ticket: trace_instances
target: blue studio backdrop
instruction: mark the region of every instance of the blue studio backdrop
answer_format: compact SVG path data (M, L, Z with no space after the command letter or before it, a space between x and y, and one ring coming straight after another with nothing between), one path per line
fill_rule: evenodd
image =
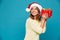
M49 20L48 18L47 25L47 29L45 30L47 30L45 34L42 34L40 35L41 37L40 36L41 40L60 40L60 0L0 0L0 40L23 40L25 35L25 24L27 17L28 19L29 13L27 13L25 9L27 8L28 4L32 3L33 2L37 2L43 6L45 8L51 8L53 12L52 16Z

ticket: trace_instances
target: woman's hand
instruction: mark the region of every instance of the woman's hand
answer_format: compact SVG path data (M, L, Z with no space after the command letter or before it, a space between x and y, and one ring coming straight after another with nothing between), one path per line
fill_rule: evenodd
M48 18L48 14L46 13L42 15L42 19L47 20Z

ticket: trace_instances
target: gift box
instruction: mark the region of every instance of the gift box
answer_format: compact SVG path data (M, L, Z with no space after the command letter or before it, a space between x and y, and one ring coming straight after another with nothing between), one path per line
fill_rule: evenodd
M42 9L41 13L43 13L40 15L44 15L46 12L49 18L52 16L52 10L50 9Z

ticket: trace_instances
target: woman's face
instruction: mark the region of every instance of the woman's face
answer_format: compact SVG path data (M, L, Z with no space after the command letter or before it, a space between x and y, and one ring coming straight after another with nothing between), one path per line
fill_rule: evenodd
M38 13L37 7L35 5L33 8L32 6L30 13L34 16L36 16Z

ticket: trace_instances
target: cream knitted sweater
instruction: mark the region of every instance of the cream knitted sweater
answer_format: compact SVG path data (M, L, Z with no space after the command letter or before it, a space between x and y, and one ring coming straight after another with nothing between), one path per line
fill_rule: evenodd
M39 40L39 36L41 33L45 33L46 29L46 24L45 22L45 27L42 29L40 26L41 22L39 22L35 20L34 20L29 17L26 22L26 32L24 40Z

